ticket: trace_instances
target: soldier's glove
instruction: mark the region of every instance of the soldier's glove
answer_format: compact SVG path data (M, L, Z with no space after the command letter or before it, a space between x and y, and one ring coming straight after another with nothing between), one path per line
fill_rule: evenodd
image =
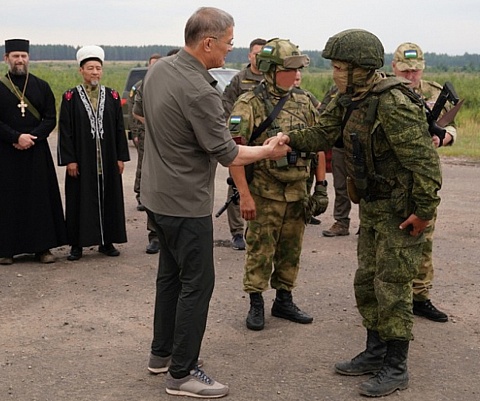
M446 130L438 125L435 121L431 121L429 124L429 132L431 136L436 136L440 139L439 146L440 148L443 144L443 141L445 137L446 133Z
M317 183L315 186L315 192L311 195L306 197L304 201L305 211L305 217L307 224L312 216L317 216L325 212L328 206L328 198L326 186Z

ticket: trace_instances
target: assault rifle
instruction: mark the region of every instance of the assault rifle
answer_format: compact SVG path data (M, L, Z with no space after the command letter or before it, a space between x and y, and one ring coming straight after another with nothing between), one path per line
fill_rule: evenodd
M227 180L227 184L231 186L232 186L233 193L230 197L225 203L218 211L215 215L217 219L229 206L232 202L236 205L237 205L240 197L240 195L236 186L232 178L228 176Z
M463 103L463 100L460 100L453 86L450 82L446 82L443 87L440 94L431 110L426 104L427 114L427 120L429 124L429 131L432 136L437 135L440 139L440 145L442 147L446 132L447 131L443 128L453 121L455 116ZM439 118L448 100L454 107L448 111L440 118Z

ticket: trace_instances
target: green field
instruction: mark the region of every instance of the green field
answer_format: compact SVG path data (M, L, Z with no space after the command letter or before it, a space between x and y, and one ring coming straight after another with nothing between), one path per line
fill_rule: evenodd
M438 81L441 85L447 81L452 82L460 98L465 99L465 103L457 116L456 121L458 132L458 137L454 146L439 149L439 153L444 156L458 157L480 162L480 75L473 73L431 73L425 72L424 79ZM55 95L58 111L63 92L81 82L81 77L78 72L78 67L76 63L54 61L56 62L31 62L30 71L49 82ZM122 92L129 69L133 67L144 66L145 62L106 62L104 68L103 84ZM321 100L328 89L333 83L330 72L320 72L310 73L305 70L302 81L302 87L310 91Z

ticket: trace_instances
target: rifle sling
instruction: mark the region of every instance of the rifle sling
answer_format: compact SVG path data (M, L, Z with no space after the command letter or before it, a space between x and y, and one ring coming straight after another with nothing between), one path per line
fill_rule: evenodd
M285 103L289 95L288 95L281 98L272 111L268 117L253 131L248 143L249 146L268 128L278 115Z
M339 138L336 141L334 145L337 148L344 148L343 137L343 132L346 125L353 111L361 101L352 101L348 106L346 110L345 114L342 120L341 127L341 134Z
M27 105L26 111L30 111L31 113L37 120L41 121L41 117L39 112L38 111L31 103L26 97L22 98ZM0 78L0 82L2 82L12 93L13 94L21 101L21 99L10 82L5 76L1 76ZM17 87L18 92L20 93L20 91Z

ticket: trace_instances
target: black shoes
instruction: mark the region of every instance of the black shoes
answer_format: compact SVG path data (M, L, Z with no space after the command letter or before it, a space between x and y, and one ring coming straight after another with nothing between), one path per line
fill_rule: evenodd
M307 324L312 322L313 318L298 308L293 301L291 292L284 290L277 290L276 297L271 310L272 316L289 320L296 323ZM246 320L246 325L248 329L258 331L264 329L265 322L264 311L264 301L261 293L255 292L257 293L250 293L250 308Z
M246 325L248 329L256 331L263 330L265 321L264 318L264 301L261 293L250 293L250 309L247 316L246 321Z
M430 300L422 301L417 301L413 300L413 311L414 315L421 316L433 321L438 322L447 322L448 318L447 314L439 310L432 304Z
M67 260L71 261L75 261L80 259L82 256L83 251L82 247L76 246L72 246L71 249L70 254L67 258Z
M112 245L114 244L107 244L105 245L100 245L98 249L98 251L106 255L111 257L115 257L120 255L120 252Z
M108 256L112 256L112 257L121 255L120 254L120 252L112 245L114 244L108 244L104 245L100 245L98 248L98 251ZM70 254L67 258L67 260L71 261L75 261L80 259L83 255L83 248L78 246L72 246L71 249Z
M312 323L313 317L304 312L299 309L293 301L291 292L284 290L277 290L276 297L271 310L272 316L273 316L289 320L293 322L304 324Z
M146 253L149 254L155 254L159 252L159 240L156 238L155 238L151 240L150 241L146 248Z

